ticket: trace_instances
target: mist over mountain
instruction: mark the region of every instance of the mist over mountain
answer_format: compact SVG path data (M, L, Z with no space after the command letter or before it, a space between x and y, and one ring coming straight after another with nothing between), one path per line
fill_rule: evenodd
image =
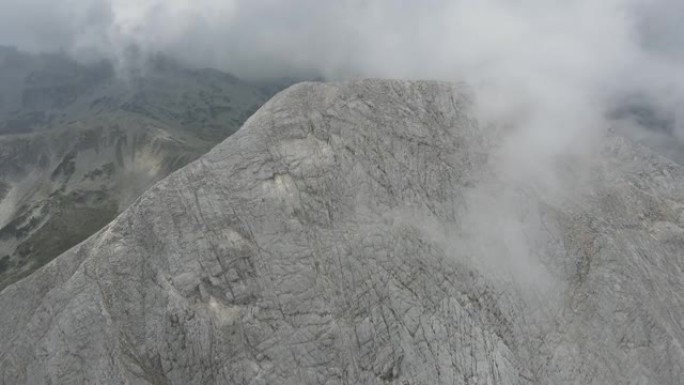
M684 376L683 284L684 280L684 7L680 0L20 0L0 1L0 45L0 49L0 383L14 384L426 384L677 385ZM296 80L320 80L290 86Z
M683 315L684 168L608 131L600 135L594 149L582 157L553 156L544 167L562 180L511 172L510 162L526 162L525 158L512 158L505 145L512 135L500 123L477 119L472 89L447 83L378 80L341 83L303 83L279 93L246 122L242 129L199 159L155 185L103 230L26 278L0 291L0 319L0 379L9 384L92 383L171 384L241 383L280 384L644 384L675 385L681 382L684 334L679 321Z
M190 68L215 68L257 81L282 77L335 79L365 78L436 79L469 83L487 114L500 116L550 152L571 152L591 141L594 135L609 126L681 163L684 132L681 106L684 102L684 49L681 42L684 8L677 0L582 0L560 3L537 0L438 0L420 1L300 0L280 1L260 0L142 1L118 0L10 1L5 2L0 13L0 40L32 52L61 52L85 64L107 59L118 76L126 77L160 54Z
M575 127L606 126L617 115L624 133L678 160L684 129L681 106L684 102L684 50L681 39L684 8L679 0L625 0L553 2L538 0L432 0L426 1L396 0L286 0L203 0L197 1L119 0L7 1L0 12L0 41L34 52L62 51L83 62L93 62L105 58L113 62L117 72L125 73L138 66L140 56L164 55L193 68L216 68L249 79L320 77L330 80L365 78L433 79L468 82L482 99L492 99L492 109L523 119L518 125L545 127L531 129L549 132L542 134L565 142L569 131L575 134ZM620 113L637 101L636 110L656 112L658 120L671 119L673 135L654 132L637 113ZM583 129L577 129L578 136L587 136Z
M269 96L278 85L267 86L248 83L228 74L215 70L188 70L167 58L157 57L140 67L138 73L129 72L125 78L116 74L112 65L105 61L89 64L78 63L64 54L33 55L6 47L0 49L0 198L0 287L26 275L95 232L110 221L155 182L198 157L235 131Z

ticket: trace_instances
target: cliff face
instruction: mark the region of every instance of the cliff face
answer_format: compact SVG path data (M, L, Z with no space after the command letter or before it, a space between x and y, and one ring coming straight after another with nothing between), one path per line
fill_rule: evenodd
M337 84L303 83L277 95L246 122L242 129L201 158L155 185L104 229L0 294L0 382L8 384L88 383L135 384L614 384L679 384L682 377L683 312L684 170L620 138L607 135L587 177L571 194L550 195L500 178L492 170L492 152L498 137L475 120L466 90L454 85L428 82L363 81ZM574 172L560 163L558 172Z

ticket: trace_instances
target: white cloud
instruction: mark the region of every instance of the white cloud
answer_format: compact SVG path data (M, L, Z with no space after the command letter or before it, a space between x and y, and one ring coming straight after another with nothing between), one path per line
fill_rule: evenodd
M684 139L684 26L684 4L678 0L242 0L4 0L0 8L0 43L16 44L31 51L63 49L81 58L103 56L126 61L125 49L134 44L143 52L162 53L193 65L217 67L249 78L313 73L331 78L370 77L421 78L466 81L475 88L482 119L506 122L509 127L496 165L499 176L534 186L552 197L572 189L578 180L557 174L552 166L560 159L581 162L589 158L597 139L610 123L605 113L628 96L637 95L655 111L672 117L674 135ZM514 265L531 267L528 252L532 248L521 235L531 232L524 223L518 225L515 198L514 192L501 192L494 188L480 191L470 204L478 210L470 223L482 238L498 239L502 233L509 234L500 247L518 251L510 256ZM493 210L489 201L498 202L503 206ZM501 231L490 230L498 220Z

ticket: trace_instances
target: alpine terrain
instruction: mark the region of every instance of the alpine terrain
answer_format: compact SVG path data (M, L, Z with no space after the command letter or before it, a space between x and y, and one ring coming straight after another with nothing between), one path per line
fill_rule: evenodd
M104 228L23 279L4 288L0 294L0 384L376 384L492 384L677 385L684 379L684 168L612 132L603 133L594 152L580 161L569 155L543 165L555 178L540 180L509 172L499 159L507 129L481 120L466 86L435 82L370 80L338 83L300 83L278 94L249 118L239 131L190 164L155 184ZM211 123L218 119L202 98L249 86L213 72L182 72L182 76L154 79L170 89L200 78L188 94L153 90L140 83L133 94L117 83L103 83L75 101L67 116L39 115L35 119L57 121L57 128L5 139L2 164L6 199L28 202L3 242L25 242L24 231L37 243L42 233L22 229L48 229L86 216L64 217L63 199L83 205L92 223L102 224L147 184L196 156L214 137L193 137L172 121L203 113ZM182 107L170 109L137 103L159 97L173 98ZM261 94L243 100L247 112ZM13 267L22 254L12 254ZM12 119L29 119L28 112ZM18 150L32 146L42 151Z
M83 240L109 222L155 182L204 153L238 129L244 120L269 98L270 91L215 70L190 70L161 57L128 69L125 74L116 74L111 63L80 64L61 54L30 55L8 47L0 47L0 288L26 275Z

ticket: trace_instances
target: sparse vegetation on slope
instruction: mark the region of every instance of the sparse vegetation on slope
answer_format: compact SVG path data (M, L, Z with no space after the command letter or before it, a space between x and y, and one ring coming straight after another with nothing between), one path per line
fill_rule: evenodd
M9 48L0 48L0 182L0 279L0 289L33 271L95 232L112 219L155 182L201 155L234 132L270 96L261 85L253 85L228 74L213 70L190 70L162 58L153 59L142 73L117 76L109 63L79 64L61 55L28 55Z

